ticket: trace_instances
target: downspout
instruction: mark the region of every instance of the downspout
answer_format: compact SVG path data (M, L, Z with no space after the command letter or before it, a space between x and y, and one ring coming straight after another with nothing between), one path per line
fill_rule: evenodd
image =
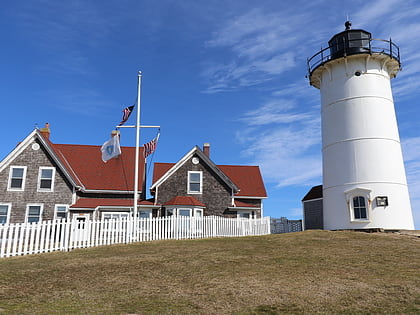
M263 206L263 201L261 198L260 205L260 217L262 218L264 217L263 213L264 213L263 209L264 211Z
M235 206L234 199L234 192L232 188L231 193L232 191L231 196L231 206Z
M160 186L156 186L155 192L155 196L154 205L156 206L157 205L158 193L158 187Z

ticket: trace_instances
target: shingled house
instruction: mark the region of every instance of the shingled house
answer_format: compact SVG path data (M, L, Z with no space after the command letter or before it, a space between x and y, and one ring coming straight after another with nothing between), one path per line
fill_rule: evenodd
M151 192L155 199L155 204L162 205L158 213L163 216L177 215L186 216L203 216L212 215L232 217L261 217L263 213L263 201L267 196L260 170L258 166L223 165L216 165L210 158L210 144L205 144L202 151L197 145L193 148L176 163L154 163L153 182L151 188Z
M135 147L121 147L121 155L104 163L101 158L101 146L89 145L57 144L50 141L50 130L48 124L45 128L35 129L0 162L0 223L34 222L64 218L81 220L117 218L131 216L133 212ZM138 212L140 217L146 218L160 216L197 216L212 215L234 217L261 217L263 210L262 200L268 196L258 166L216 165L209 159L210 146L205 146L203 151L197 145L176 163L155 163L151 192L154 198L145 200L145 161L140 147L139 176L139 190Z
M50 130L47 124L46 128L34 130L10 153L0 163L0 223L35 222L42 220L65 218L76 218L80 220L122 217L127 216L131 213L133 208L134 165L135 147L121 147L122 154L117 158L112 159L104 164L101 159L100 146L90 145L56 144L50 141ZM157 206L152 202L144 200L145 193L144 174L144 159L140 153L140 166L139 183L140 191L139 210L140 215L148 217L152 215L153 210L157 211Z

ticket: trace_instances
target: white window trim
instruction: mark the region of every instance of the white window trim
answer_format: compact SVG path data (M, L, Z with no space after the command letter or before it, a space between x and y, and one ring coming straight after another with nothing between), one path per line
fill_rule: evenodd
M90 214L88 213L74 213L72 217L73 220L81 219L90 220Z
M9 173L8 186L7 190L10 191L24 191L25 187L26 180L27 166L20 166L14 165L9 167ZM13 188L11 187L12 175L13 171L11 170L15 168L22 168L24 169L23 174L22 183L22 187L20 188Z
M55 175L56 170L55 167L39 167L38 178L37 191L40 192L52 192L54 191ZM44 170L45 169L50 169L52 170L51 187L52 188L41 188L41 178L42 170Z
M236 210L237 212L237 218L244 218L239 215L246 213L250 214L249 215L249 218L256 218L256 215L254 210Z
M57 217L57 208L60 207L65 207L66 209L66 218L65 218L67 221L69 214L69 205L65 204L56 204L54 208L54 220L60 219L58 218Z
M138 211L138 215L140 219L141 218L140 215L140 211L148 212L149 213L148 218L149 219L153 218L152 217L152 210L150 209L141 209L141 207Z
M26 212L25 219L25 223L29 223L29 207L32 206L38 206L40 207L40 211L39 218L38 222L42 221L43 211L44 205L41 203L30 203L26 205Z
M6 218L6 222L3 224L8 224L10 222L10 218L11 208L12 204L10 203L0 203L1 206L7 206ZM2 224L1 222L0 224Z
M168 210L171 210L173 214L173 216L175 216L179 217L180 210L188 210L189 212L189 216L187 217L193 217L191 216L202 218L204 215L204 209L200 208L196 208L180 207L170 207L172 208L167 208L166 207L165 212L166 217L168 214ZM197 212L201 212L201 214L202 215L198 216Z
M198 208L194 208L194 216L197 217L202 218L204 215L204 209ZM201 212L201 215L198 215L198 212Z
M105 219L105 215L117 215L120 217L117 219L121 219L121 215L123 214L126 215L127 218L130 217L130 213L125 211L124 212L120 211L112 211L107 212L102 212L101 215L101 219L103 220Z
M201 171L188 171L187 188L187 193L190 194L202 194L203 178L203 172ZM200 187L199 191L191 191L190 188L190 174L194 174L192 173L199 174L200 178Z
M372 202L371 191L370 189L362 188L356 188L345 192L346 200L349 213L350 222L355 223L365 222L370 222L372 207ZM365 198L366 208L366 214L367 218L357 219L354 216L353 198L359 196L360 196Z
M181 211L189 211L189 215L184 217L192 217L193 209L191 208L176 208L176 216L181 217L180 212Z

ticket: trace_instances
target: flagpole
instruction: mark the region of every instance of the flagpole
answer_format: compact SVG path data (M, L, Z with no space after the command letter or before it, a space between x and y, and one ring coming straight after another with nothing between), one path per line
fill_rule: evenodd
M134 193L134 214L134 218L137 218L138 214L138 189L139 167L139 154L140 132L140 107L141 85L141 81L142 75L140 70L138 73L138 86L137 105L137 109L136 130L136 144L135 151L136 149L135 156L135 172Z

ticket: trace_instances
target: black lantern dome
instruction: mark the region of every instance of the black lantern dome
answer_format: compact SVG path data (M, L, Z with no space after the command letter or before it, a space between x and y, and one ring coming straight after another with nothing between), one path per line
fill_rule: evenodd
M361 53L370 53L370 49L371 33L360 29L351 30L351 22L347 21L345 24L346 30L333 36L328 42L330 51L331 59L335 59L349 55Z
M313 85L311 78L316 69L332 60L359 54L381 55L392 59L396 66L391 76L395 76L396 72L400 69L400 60L399 47L394 43L391 40L373 39L371 33L361 29L351 29L351 21L345 21L345 30L333 36L328 42L328 47L321 50L307 60L308 72L308 77Z

